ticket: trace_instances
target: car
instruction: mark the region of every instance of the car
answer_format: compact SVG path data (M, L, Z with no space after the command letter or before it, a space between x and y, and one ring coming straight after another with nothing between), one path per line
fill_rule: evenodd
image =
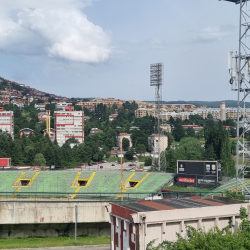
M93 162L92 165L97 165L97 163L95 162Z
M93 166L93 164L89 163L88 166Z
M111 166L116 166L115 162L114 164L113 162Z
M101 163L106 163L108 161L102 160Z
M77 166L77 168L82 168L82 166Z
M96 163L101 164L103 162L98 162Z

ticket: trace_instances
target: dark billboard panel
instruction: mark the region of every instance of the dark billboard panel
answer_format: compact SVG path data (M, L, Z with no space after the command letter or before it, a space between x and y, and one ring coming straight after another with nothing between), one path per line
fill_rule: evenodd
M181 161L177 161L177 176L176 180L178 185L187 186L189 185L199 187L197 186L201 186L206 187L204 186L211 187L217 184L218 180L222 179L221 178L221 173L220 166L219 162L215 161L199 161L183 160L179 160Z
M184 173L189 174L205 175L205 167L204 162L188 161L186 163L186 172Z
M217 165L217 161L186 161L182 160L184 161L177 161L177 173L184 174L206 175L213 175L217 176L217 170L218 172Z

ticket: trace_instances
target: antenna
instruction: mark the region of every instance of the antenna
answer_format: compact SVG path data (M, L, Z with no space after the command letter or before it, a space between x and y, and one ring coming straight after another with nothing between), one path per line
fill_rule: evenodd
M246 74L243 73L247 70L248 74L248 78L250 78L250 61L249 63L250 55L250 48L246 45L249 43L250 15L247 5L248 0L224 0L240 5L239 28L239 50L234 53L229 51L228 56L228 65L229 73L231 77L230 82L232 91L237 91L237 99L238 103L237 108L237 128L236 165L236 193L238 193L240 186L242 192L246 191L250 193L244 182L244 173L246 169L250 167L248 162L244 162L245 155L250 156L250 152L244 142L244 134L249 130L250 126L250 117L247 113L245 109L245 98L249 95L250 91L249 84L249 79L246 79ZM241 115L243 115L243 131L240 135L239 131L241 126L239 120ZM243 139L243 144L240 140L241 136ZM241 166L238 165L241 164Z

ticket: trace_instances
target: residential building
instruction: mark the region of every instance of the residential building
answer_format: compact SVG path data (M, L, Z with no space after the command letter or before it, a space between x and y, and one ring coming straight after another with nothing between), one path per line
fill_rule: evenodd
M103 131L97 128L91 128L90 133L91 134L95 134L99 132L101 132Z
M148 137L148 150L153 153L158 153L159 151L159 144L160 146L160 152L165 151L168 146L168 137L164 135L160 134L153 134ZM160 139L160 144L159 142Z
M129 128L130 131L135 130L140 130L140 127L133 126Z
M167 132L171 133L171 128L170 124L162 124L160 127L163 132Z
M65 108L65 107L70 106L72 106L72 103L63 102L59 102L57 103L56 104L56 108L57 110L66 111Z
M131 134L124 133L120 133L117 137L117 147L120 147L121 143L123 139L124 138L128 139L130 144L129 147L132 147Z
M81 143L85 142L84 141L84 115L83 111L56 111L54 112L55 116L55 138L57 141L59 146L62 146L68 139L73 137L77 139Z
M112 121L116 119L118 115L119 114L113 114L109 116L109 121Z
M9 133L12 138L13 140L14 138L14 122L13 111L4 111L4 109L5 108L1 107L0 116L0 129L2 132L6 132Z
M45 121L48 114L48 112L40 112L39 111L38 116L39 121Z
M189 128L193 128L195 131L196 134L200 129L204 128L198 125L183 125L181 126L185 129Z
M40 111L45 111L45 109L46 103L38 103L40 104L36 104L34 105L35 109L42 110Z

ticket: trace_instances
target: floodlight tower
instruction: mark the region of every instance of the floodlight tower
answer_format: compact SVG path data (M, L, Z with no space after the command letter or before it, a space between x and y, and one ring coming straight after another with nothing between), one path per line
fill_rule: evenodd
M156 148L156 152L154 152L153 157L153 166L156 162L155 154L157 153L158 155L158 169L165 169L166 165L165 154L163 156L161 153L161 142L163 142L163 138L161 138L161 133L160 124L161 126L160 117L160 107L162 99L162 95L163 75L163 70L164 66L163 63L156 63L150 65L150 86L155 86L155 116L157 119L156 133L158 138Z
M248 0L223 0L237 4L240 6L239 27L239 45L238 52L234 52L230 51L228 54L228 66L230 77L231 91L236 91L238 96L237 101L237 144L236 149L237 153L236 164L236 192L238 193L239 186L242 188L242 192L246 191L249 192L249 190L244 183L244 173L247 168L249 168L249 162L245 165L244 159L244 155L250 157L250 153L247 149L245 143L241 143L240 138L243 137L246 131L249 130L250 124L249 126L250 116L246 112L244 103L247 96L249 95L250 91L249 85L250 81L250 46L248 45L250 41L249 33L250 25L250 15L247 4ZM243 131L240 135L240 115L243 115ZM241 168L239 165L240 153L243 153L243 161ZM247 127L245 125L247 120Z

